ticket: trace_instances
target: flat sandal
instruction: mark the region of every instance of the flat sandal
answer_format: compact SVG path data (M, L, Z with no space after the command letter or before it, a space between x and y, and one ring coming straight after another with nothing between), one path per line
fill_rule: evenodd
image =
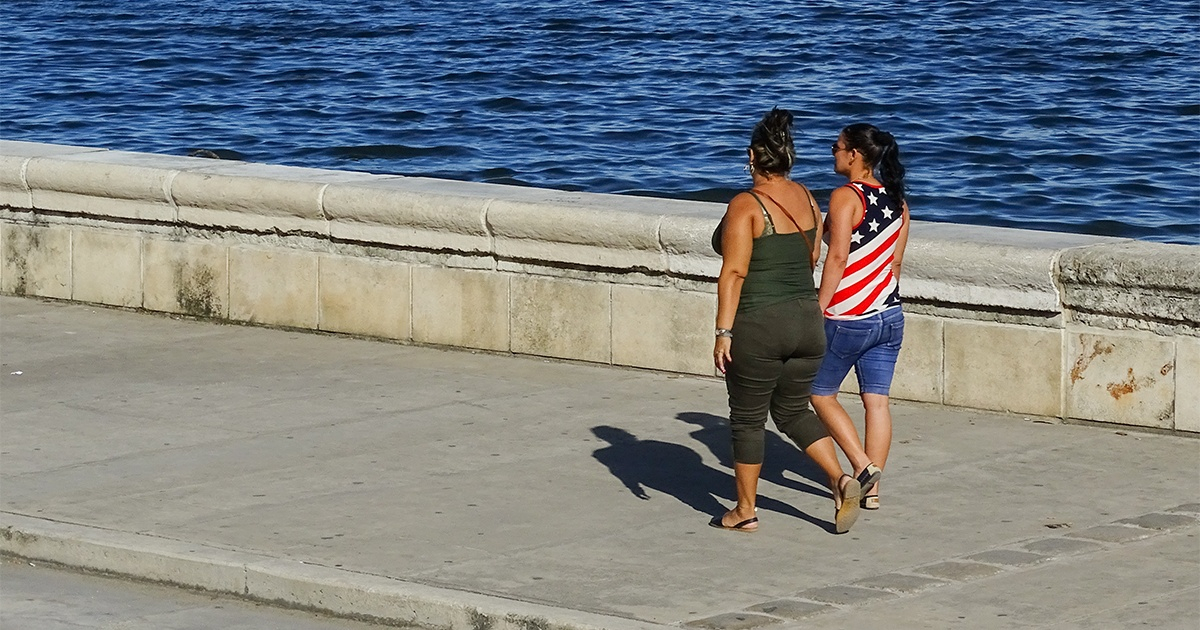
M859 516L861 488L859 482L849 475L843 474L835 485L834 491L841 498L841 505L835 509L834 529L835 533L840 534L848 532ZM847 480L843 487L842 480Z

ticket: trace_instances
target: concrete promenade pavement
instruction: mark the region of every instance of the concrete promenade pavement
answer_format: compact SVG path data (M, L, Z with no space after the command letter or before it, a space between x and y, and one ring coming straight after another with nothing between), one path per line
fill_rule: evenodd
M0 590L0 627L8 630L376 630L376 625L293 610L288 610L218 594L196 593L173 587L132 581L77 572L10 557L0 557L0 573L3 577L3 586Z
M831 534L832 503L819 470L772 432L760 491L760 531L750 535L709 529L705 522L733 501L724 387L719 380L171 318L83 305L0 296L0 550L126 574L236 592L265 600L429 627L498 628L1060 628L1200 628L1200 439L921 404L894 403L895 434L879 512L866 512L848 535Z

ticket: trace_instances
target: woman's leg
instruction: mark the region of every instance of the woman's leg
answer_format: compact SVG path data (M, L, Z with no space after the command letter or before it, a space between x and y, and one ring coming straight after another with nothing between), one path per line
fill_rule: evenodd
M721 517L721 524L728 528L755 517L756 491L764 454L764 432L772 394L782 369L782 361L773 355L772 346L775 342L771 328L758 312L739 315L735 322L734 339L731 349L732 360L729 364L725 377L729 398L731 435L737 503L736 507ZM748 530L756 528L756 523L742 528Z
M732 527L756 516L755 506L757 494L757 486L763 464L747 464L735 462L734 467L737 496L737 506L724 514L721 520L721 524L726 527ZM752 523L741 528L749 530L757 528L757 523Z
M816 357L795 357L785 361L782 373L771 401L771 416L779 430L787 436L826 473L829 479L829 487L834 490L838 481L844 472L838 459L834 444L824 426L810 407L811 383L820 365L820 354ZM834 491L835 498L839 495Z
M783 370L771 401L771 415L779 429L807 454L826 473L835 505L834 529L836 533L846 533L857 519L859 483L843 473L833 442L824 426L810 407L813 382L822 364L825 353L825 337L822 317L815 304L799 303L796 312L778 325L779 330L786 330L794 349L783 363Z
M801 447L804 453L818 465L827 476L831 491L835 488L844 471L841 466L832 438L827 435L824 437L811 443L806 447ZM837 493L834 494L836 504Z
M865 410L865 454L881 469L885 468L892 438L892 422L889 406L889 397L884 395L866 393L861 395ZM880 493L878 482L865 496L876 496Z
M855 364L865 413L865 453L881 470L886 464L892 438L892 420L889 407L890 388L903 338L904 320L902 309L897 308L882 312L879 342L864 353ZM877 496L879 492L877 485L865 495Z
M829 488L833 491L844 472L838 459L834 444L823 424L809 407L809 385L787 378L788 370L798 361L794 359L786 364L784 372L785 376L781 378L779 388L772 400L771 415L780 431L786 435L811 459L825 472L829 479ZM802 396L794 390L803 389ZM839 493L833 492L836 501ZM816 373L814 368L809 373Z
M851 418L837 398L837 394L825 396L812 395L812 404L818 416L833 439L846 455L852 466L856 476L873 463L863 447L856 429Z
M772 415L778 427L802 449L828 476L830 490L835 504L834 533L846 533L858 519L860 485L858 481L844 474L837 456L833 441L820 421L809 407L808 382L790 378L780 378L780 384L772 403ZM787 390L801 389L805 395L801 397L787 396ZM785 376L793 364L800 363L800 359L792 359L785 364ZM816 372L815 366L807 371L810 375Z
M862 320L841 321L837 320L825 320L824 327L827 343L826 354L813 384L812 406L833 439L846 455L857 477L873 463L864 450L853 421L838 400L838 391L842 382L859 357L875 343L878 337L878 324L870 318Z

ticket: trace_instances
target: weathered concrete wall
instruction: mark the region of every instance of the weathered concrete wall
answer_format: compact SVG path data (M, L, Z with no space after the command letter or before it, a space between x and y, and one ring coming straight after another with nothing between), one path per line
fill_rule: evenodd
M35 143L0 142L0 292L81 301L203 317L709 375L718 258L710 249L709 237L724 208L718 204L605 195L141 154ZM1200 432L1200 248L1043 232L915 222L902 277L909 323L893 393L897 398L1012 412Z

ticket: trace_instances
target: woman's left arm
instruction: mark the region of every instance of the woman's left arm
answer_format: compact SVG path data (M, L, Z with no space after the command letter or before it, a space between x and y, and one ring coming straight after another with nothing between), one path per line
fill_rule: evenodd
M903 257L908 239L910 223L910 218L909 209L906 201L902 203L902 225L899 232L894 250L894 256L892 266L892 273L898 279L900 276Z

